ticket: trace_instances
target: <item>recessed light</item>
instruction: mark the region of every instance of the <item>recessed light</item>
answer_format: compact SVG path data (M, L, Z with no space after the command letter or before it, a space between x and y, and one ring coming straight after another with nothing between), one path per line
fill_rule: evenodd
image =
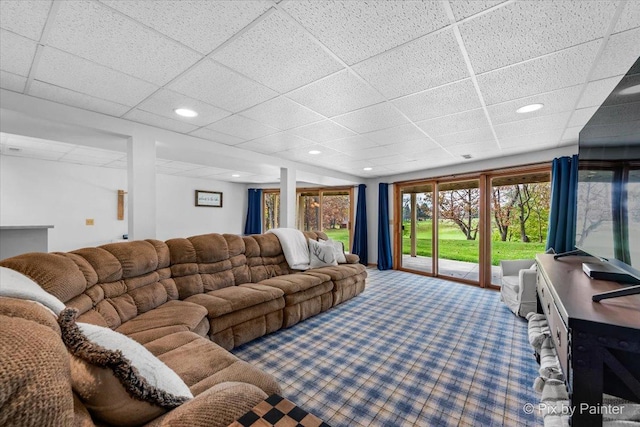
M236 178L241 176L239 175L241 174L232 174L231 176Z
M532 104L521 107L516 110L517 113L526 113L536 111L542 108L545 105L541 104L537 103L538 104Z
M178 108L174 110L176 114L181 116L190 118L198 116L198 113L192 110L184 108Z
M619 92L620 95L631 95L640 93L640 84L636 84L638 85L631 86L621 90Z
M317 150L310 150L309 153L310 154L314 155L321 154L321 151Z
M363 170L366 171L370 171L374 168L370 167L364 167Z

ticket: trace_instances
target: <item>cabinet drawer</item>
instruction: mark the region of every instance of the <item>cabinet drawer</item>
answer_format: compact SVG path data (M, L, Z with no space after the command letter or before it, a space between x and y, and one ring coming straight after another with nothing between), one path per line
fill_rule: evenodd
M568 359L569 355L568 342L568 331L560 316L557 308L555 304L551 301L550 309L550 313L547 317L551 334L564 376L568 379Z
M553 305L553 300L550 292L543 275L538 270L537 277L537 293L545 316L549 319L551 312L551 305Z

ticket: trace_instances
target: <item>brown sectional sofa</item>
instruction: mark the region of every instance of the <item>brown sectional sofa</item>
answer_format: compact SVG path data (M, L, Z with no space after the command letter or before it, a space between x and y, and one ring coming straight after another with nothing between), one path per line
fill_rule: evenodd
M364 290L367 273L357 256L347 255L347 264L313 269L302 272L291 270L286 262L278 238L273 234L246 236L209 234L165 241L150 240L111 244L64 253L30 253L1 261L0 266L11 268L29 277L48 292L79 311L78 321L109 327L138 341L175 371L187 384L196 398L153 422L161 426L162 419L176 417L187 404L209 413L220 409L226 416L219 419L226 421L270 394L280 390L271 376L240 360L226 351L258 337L292 325L350 299ZM9 317L26 317L25 321L38 322L11 308L16 302L10 298L0 298L0 316L9 312ZM232 395L237 397L234 387L244 387L247 398L232 405L221 396ZM311 239L327 239L324 233L304 233ZM205 393L209 403L203 406L196 401ZM211 389L225 389L218 397L213 396ZM223 409L209 407L219 399ZM75 398L76 417L82 407ZM206 425L219 425L209 419Z

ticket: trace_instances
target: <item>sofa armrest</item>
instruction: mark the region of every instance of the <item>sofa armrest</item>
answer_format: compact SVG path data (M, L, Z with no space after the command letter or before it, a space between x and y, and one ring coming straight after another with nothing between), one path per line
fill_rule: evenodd
M147 426L160 427L179 426L202 427L225 427L246 413L263 400L268 397L266 393L257 387L248 383L232 382L222 382L198 395L193 399L148 423Z
M345 254L345 257L348 264L355 264L359 263L360 259L358 255L354 254Z
M519 302L536 302L537 271L530 269L521 269L519 272L519 281L520 285L519 294Z
M500 264L503 276L518 276L520 270L525 269L529 269L535 263L535 259L521 259L519 260L504 260L500 261Z

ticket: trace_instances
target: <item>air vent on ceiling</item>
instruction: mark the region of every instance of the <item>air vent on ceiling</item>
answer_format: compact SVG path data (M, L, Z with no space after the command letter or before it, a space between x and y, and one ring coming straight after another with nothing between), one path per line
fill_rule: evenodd
M472 157L472 155L470 154L465 154L461 155L462 158L467 159L471 159Z
M13 147L9 147L8 149L9 151L18 152L22 151L21 148Z

